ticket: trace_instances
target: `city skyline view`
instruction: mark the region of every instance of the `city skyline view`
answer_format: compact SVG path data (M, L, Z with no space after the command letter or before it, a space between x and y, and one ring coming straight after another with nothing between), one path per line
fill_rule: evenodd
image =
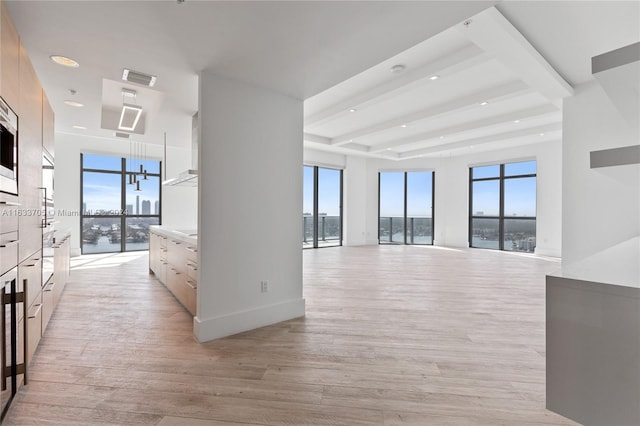
M101 253L148 249L149 235L149 226L159 224L161 207L160 198L160 161L155 161L89 154L83 154L82 159L82 253ZM109 217L95 217L104 215Z

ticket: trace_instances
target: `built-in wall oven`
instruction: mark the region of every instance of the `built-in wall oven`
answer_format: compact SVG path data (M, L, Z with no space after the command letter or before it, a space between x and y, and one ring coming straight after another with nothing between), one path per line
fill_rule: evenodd
M18 196L18 117L2 98L0 98L0 191Z

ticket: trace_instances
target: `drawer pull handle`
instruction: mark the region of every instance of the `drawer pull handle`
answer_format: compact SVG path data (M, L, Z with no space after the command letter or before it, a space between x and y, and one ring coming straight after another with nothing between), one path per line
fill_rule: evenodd
M194 271L197 271L198 269L196 265L189 263L187 263L187 267L188 267Z
M55 283L51 282L53 283L50 283L44 291L46 292L50 292L54 290L55 284Z
M186 251L187 250L193 253L197 253L198 252L197 248L190 247L186 247Z
M170 268L171 272L172 271L177 275L181 274L182 273L178 271L174 268Z
M18 240L12 240L0 245L0 248L5 248L14 244L18 243L20 241Z
M42 304L38 304L33 306L37 306L37 308L34 314L28 316L29 319L36 319L39 314L42 308Z
M22 206L20 205L22 204L13 202L7 201L0 201L0 205L9 206Z
M188 286L192 289L196 289L197 287L196 283L192 282L194 281L188 280L186 282L187 286Z

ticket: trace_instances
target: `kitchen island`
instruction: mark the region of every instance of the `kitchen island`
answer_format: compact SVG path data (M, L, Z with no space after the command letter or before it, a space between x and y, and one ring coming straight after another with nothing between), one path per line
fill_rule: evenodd
M640 237L636 237L578 262L563 266L562 270L547 276L546 293L546 386L547 408L586 425L640 425L640 305Z
M198 258L197 230L178 230L164 226L155 225L150 227L149 244L149 269L157 278L163 284L169 289L176 298L192 315L196 314L197 304Z

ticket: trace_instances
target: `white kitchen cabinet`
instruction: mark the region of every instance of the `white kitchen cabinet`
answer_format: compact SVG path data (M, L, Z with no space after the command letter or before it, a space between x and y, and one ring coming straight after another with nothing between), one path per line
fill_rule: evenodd
M192 315L196 315L198 274L197 241L192 236L186 237L184 233L176 232L158 227L151 227L150 238L149 269L156 277Z

